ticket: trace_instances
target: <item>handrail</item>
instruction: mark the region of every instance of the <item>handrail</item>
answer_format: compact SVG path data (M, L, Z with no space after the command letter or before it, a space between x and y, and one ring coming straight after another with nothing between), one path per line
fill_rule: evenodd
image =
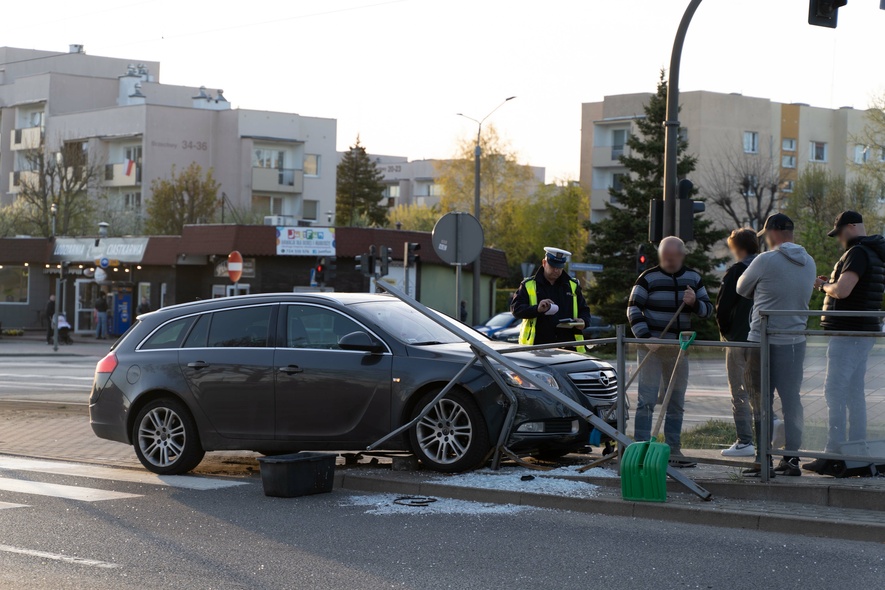
M811 316L822 315L836 317L881 317L885 318L885 310L880 311L842 310L763 310L759 310L759 315L774 316L781 316L800 315Z

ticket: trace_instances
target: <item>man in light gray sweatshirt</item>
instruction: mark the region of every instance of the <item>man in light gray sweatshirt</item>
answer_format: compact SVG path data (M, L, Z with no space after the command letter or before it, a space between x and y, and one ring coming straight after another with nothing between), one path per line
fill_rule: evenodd
M761 321L760 310L807 310L817 273L814 261L802 246L793 243L793 222L788 216L779 213L769 216L758 235L765 237L770 250L757 256L738 280L736 293L754 301L748 341L757 342L761 340ZM786 451L798 451L801 445L804 415L800 394L806 345L804 335L771 334L768 339L770 346L769 403L773 402L773 396L775 389L782 401L785 425ZM755 466L744 471L745 476L758 477L763 463L758 455L762 399L759 350L747 349L746 380L754 415L757 461ZM768 328L779 330L805 330L807 325L807 316L797 315L781 316L769 316ZM786 475L795 476L802 475L797 457L782 459L774 471ZM769 421L774 414L769 405Z

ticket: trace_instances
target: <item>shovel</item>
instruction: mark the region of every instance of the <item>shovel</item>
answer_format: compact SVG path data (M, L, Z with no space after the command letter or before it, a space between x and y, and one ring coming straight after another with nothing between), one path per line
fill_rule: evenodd
M632 443L625 449L622 461L621 473L622 499L634 501L665 502L667 470L670 456L670 448L667 444L656 442L671 398L679 365L687 349L696 337L696 332L681 332L679 338L680 347L668 385L650 441Z

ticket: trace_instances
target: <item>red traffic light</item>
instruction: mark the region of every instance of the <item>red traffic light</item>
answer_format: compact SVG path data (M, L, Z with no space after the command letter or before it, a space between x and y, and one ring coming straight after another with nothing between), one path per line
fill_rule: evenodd
M316 270L317 273L319 273L323 272L323 265L317 265L315 270Z
M643 254L644 255L640 255L638 260L640 264L646 264L647 262L647 257Z

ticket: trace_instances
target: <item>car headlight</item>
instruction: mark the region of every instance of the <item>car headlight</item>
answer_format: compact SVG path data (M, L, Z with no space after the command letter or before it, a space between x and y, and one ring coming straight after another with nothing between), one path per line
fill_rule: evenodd
M523 377L508 369L500 369L500 372L508 384L513 387L530 390L537 390L540 389L523 378ZM527 371L533 378L541 382L554 389L559 390L559 386L553 375L549 373L541 371Z

